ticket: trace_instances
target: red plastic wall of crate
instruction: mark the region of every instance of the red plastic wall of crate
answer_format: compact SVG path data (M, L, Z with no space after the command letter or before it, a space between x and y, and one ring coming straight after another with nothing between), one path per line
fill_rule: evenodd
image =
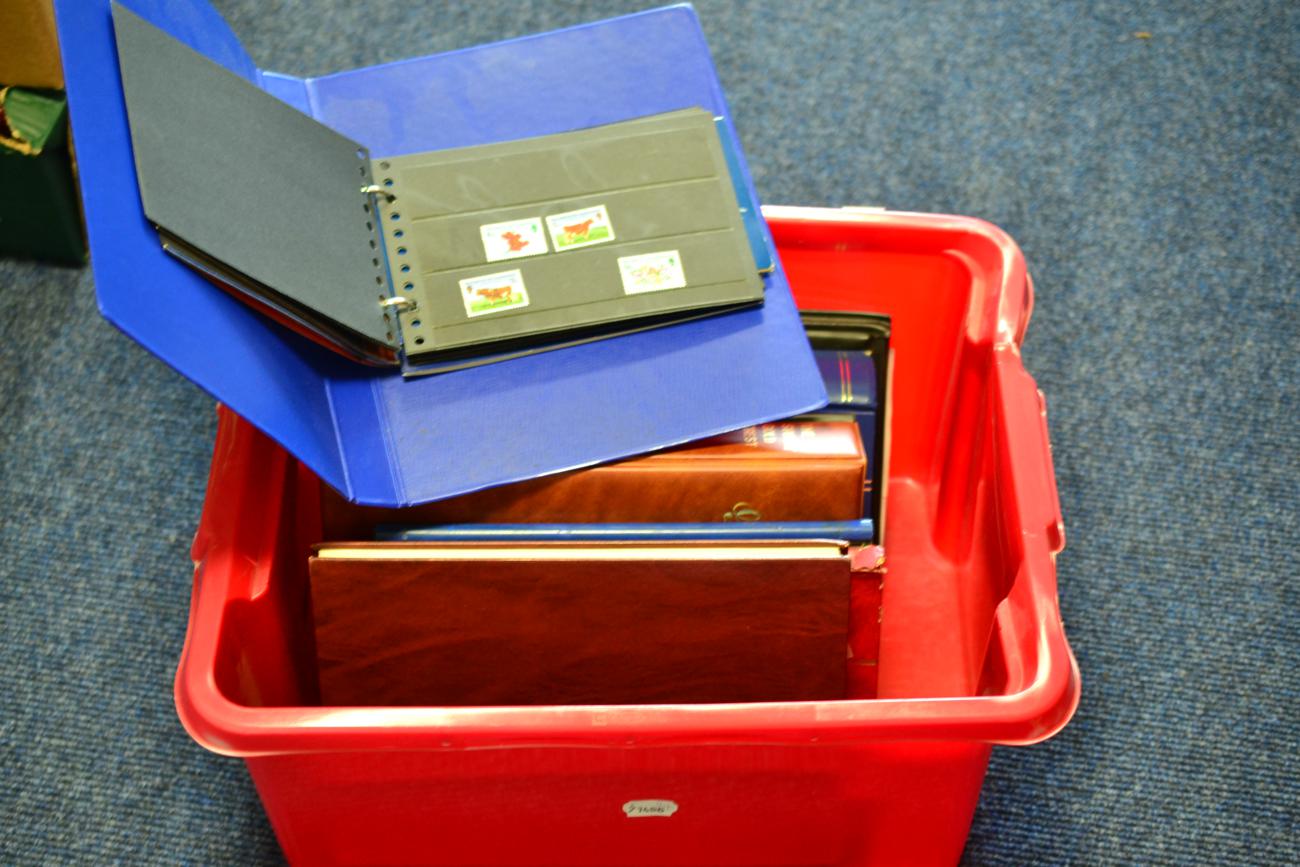
M1032 289L1019 248L998 228L968 217L777 208L764 211L801 307L877 311L893 316L895 369L879 700L734 705L493 708L333 708L316 706L302 554L320 530L312 511L315 480L273 442L222 409L207 498L193 552L196 568L189 629L175 684L177 711L192 736L208 749L244 758L286 855L297 864L657 865L951 863L960 855L993 743L1026 744L1048 738L1067 723L1079 699L1079 674L1064 635L1057 605L1055 558L1064 543L1042 398L1020 361L1019 344L1030 315ZM624 805L649 798L674 802L673 814L629 818Z

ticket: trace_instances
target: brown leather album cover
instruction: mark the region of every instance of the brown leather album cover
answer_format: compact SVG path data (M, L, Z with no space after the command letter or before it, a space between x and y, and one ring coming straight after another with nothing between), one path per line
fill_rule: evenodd
M861 518L866 459L856 423L845 421L786 421L757 425L640 457L508 485L401 510L355 506L322 485L323 539L338 540L368 538L380 524L423 525L470 522L502 523L605 522L831 521Z
M309 563L321 699L325 705L497 706L502 705L742 702L836 699L845 697L851 555L838 542L808 542L564 544L544 543L460 544L364 543L318 546Z

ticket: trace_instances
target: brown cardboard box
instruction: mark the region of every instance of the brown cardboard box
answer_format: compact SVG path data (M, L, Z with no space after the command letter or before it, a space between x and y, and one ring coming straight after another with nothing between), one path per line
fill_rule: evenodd
M62 89L64 85L52 0L0 0L0 84L37 88Z

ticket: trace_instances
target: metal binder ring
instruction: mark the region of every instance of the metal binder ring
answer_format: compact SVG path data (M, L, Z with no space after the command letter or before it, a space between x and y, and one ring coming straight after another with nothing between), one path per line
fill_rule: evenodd
M379 303L382 308L398 308L399 312L406 311L413 311L417 306L416 302L411 298L402 296L396 296L381 300Z
M361 187L361 193L369 195L382 195L386 197L386 200L390 202L395 201L396 197L391 191L377 184L372 184Z

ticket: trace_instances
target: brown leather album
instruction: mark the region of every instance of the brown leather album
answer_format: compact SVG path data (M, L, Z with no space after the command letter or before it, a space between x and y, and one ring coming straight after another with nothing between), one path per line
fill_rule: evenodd
M853 520L861 517L866 460L856 423L845 421L786 421L757 425L640 457L495 488L401 510L354 506L324 485L321 490L324 539L368 538L377 524L424 525L469 522L506 523L588 523Z
M398 705L465 706L792 701L844 698L852 559L849 548L833 541L729 543L514 543L474 544L358 543L318 546L309 562L321 701L327 705Z

